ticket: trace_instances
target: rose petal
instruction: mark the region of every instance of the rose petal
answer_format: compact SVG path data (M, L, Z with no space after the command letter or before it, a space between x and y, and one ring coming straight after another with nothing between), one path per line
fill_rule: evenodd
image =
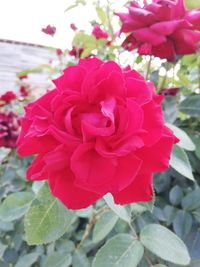
M27 179L32 180L43 180L48 179L48 173L45 169L45 162L43 160L43 155L39 155L33 160L27 171Z
M163 118L161 106L157 104L153 101L150 102L143 106L144 118L143 129L146 130L146 133L142 133L139 135L143 137L142 138L146 146L151 146L155 144L161 137L163 130L164 120Z
M94 145L90 143L86 144L83 144L78 147L74 152L71 158L71 168L76 178L76 184L78 183L79 187L82 183L84 187L85 183L86 185L87 183L88 189L103 185L103 184L107 184L108 186L109 181L112 179L116 169L117 164L117 160L113 158L114 159L108 159L101 156L94 150Z
M132 7L132 6L128 8L129 10L129 12L133 19L135 19L142 22L143 23L147 26L147 25L151 25L150 24L155 22L156 21L156 17L155 14L150 11L146 10L142 8Z
M134 37L138 40L142 42L147 42L155 46L160 44L166 42L166 37L163 35L158 34L149 28L140 28L142 29L135 30L134 33Z
M176 55L175 51L175 47L173 46L175 46L174 42L173 42L169 40L168 41L157 46L153 47L152 48L152 53L153 55L161 58L161 59L164 58L168 59L170 61L174 61L175 59L175 55Z
M134 78L128 78L127 80L126 78L127 96L128 97L133 97L135 102L136 102L140 105L142 105L148 103L152 98L152 93L145 81L136 79Z
M158 34L165 35L165 36L170 35L175 31L178 29L185 28L189 28L191 25L185 20L173 20L171 21L164 21L157 23L153 24L150 28Z
M180 55L184 54L188 54L195 53L198 47L198 43L200 40L200 32L196 32L191 30L179 30L173 34L175 49L176 49L176 53Z
M72 90L81 91L81 87L85 76L86 71L82 67L78 66L71 66L64 70L64 74L60 77L54 80L53 81L57 88L62 91L63 90L69 89Z
M70 169L66 169L60 172L52 172L50 173L49 182L52 194L60 200L61 200L63 204L67 206L70 209L78 209L85 208L92 204L100 198L103 196L94 193L90 191L84 190L74 185L74 176Z
M125 204L129 204L135 202L140 202L151 201L153 197L152 182L152 174L150 173L146 174L141 174L136 176L131 184L126 188L119 193L117 193L113 194L114 200L116 204L124 205Z
M162 136L160 140L154 145L151 148L145 147L137 151L136 154L139 158L143 160L143 164L142 168L144 172L148 173L149 172L160 172L166 170L169 166L170 155L171 153L172 147L175 142L175 138L171 131L168 130L170 129L164 128L164 131ZM153 152L153 157L152 154L152 150ZM159 152L163 151L162 152L162 153Z
M200 30L200 9L197 9L193 10L186 12L186 14L184 18L190 22L195 28L196 30Z

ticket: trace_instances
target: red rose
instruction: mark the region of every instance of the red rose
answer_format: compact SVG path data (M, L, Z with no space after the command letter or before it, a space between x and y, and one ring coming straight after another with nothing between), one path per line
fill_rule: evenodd
M42 32L43 32L49 35L54 36L54 35L56 32L56 27L48 25L46 28L42 28Z
M29 78L28 77L28 75L19 75L18 78L21 80Z
M93 34L96 38L97 39L107 39L108 37L108 33L102 30L99 25L95 25L93 28L92 32L92 36Z
M60 56L63 54L63 51L59 48L56 49L56 53L59 57Z
M200 10L187 11L182 0L154 0L149 5L146 1L142 9L137 2L132 2L128 9L130 13L119 13L117 14L120 18L122 22L121 32L129 33L122 45L122 46L130 51L137 48L140 55L152 55L172 61L175 60L176 55L183 55L197 52L198 44L200 40L200 32L196 31L200 29Z
M106 44L107 47L108 45L108 47L112 45L112 41L108 41Z
M22 156L36 154L37 156L28 169L27 176L29 180L39 180L48 179L52 194L59 199L69 208L76 209L87 207L108 192L112 193L116 203L123 204L140 201L150 201L152 197L152 173L167 170L172 146L177 140L171 131L165 126L160 103L164 97L156 95L152 83L147 83L139 73L130 69L123 70L113 61L104 62L96 58L87 59L81 59L77 65L66 68L63 75L54 81L56 88L26 107L26 113L22 121L22 130L18 142L18 153Z
M8 147L12 148L16 147L16 143L19 133L19 128L20 124L19 120L18 115L13 112L10 112L6 113L0 112L0 147Z
M72 56L80 58L82 53L84 50L83 48L77 48L73 46L71 50L69 51L69 55Z
M176 96L180 89L181 88L162 88L161 90L160 88L159 94L167 95Z
M20 95L24 97L28 96L30 92L30 90L29 86L25 85L27 86L23 85L21 85L19 91L20 89Z
M71 22L70 27L73 31L76 31L77 29L76 25L73 23L72 24Z
M8 104L10 103L17 98L16 94L12 91L7 91L7 92L2 95L1 94L0 101L6 102L4 103Z

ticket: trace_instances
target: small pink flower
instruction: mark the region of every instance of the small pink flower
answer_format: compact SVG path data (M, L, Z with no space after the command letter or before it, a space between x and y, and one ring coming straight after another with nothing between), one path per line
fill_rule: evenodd
M49 35L54 36L54 35L56 32L56 27L48 25L46 28L42 28L42 32L44 32L44 33Z

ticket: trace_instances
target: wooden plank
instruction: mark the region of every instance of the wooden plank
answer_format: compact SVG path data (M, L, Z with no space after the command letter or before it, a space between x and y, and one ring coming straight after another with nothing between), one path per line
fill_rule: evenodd
M55 53L47 47L36 45L0 39L0 94L8 90L13 90L17 91L18 87L16 83L17 82L16 73L28 68L34 68L42 64L48 64L49 60L57 61L58 59ZM34 87L38 88L40 87L46 89L53 86L49 80L47 74L43 73L38 74L30 74L27 81Z

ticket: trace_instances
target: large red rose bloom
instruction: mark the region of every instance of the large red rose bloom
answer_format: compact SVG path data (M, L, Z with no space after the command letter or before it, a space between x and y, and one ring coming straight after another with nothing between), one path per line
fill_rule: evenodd
M88 206L109 192L113 195L115 203L124 204L140 201L150 201L152 197L152 173L167 170L172 146L177 140L171 131L165 126L160 103L164 96L157 96L152 84L146 82L140 74L130 69L123 70L113 61L104 62L96 58L87 59L81 59L77 65L66 68L63 75L54 81L56 88L26 107L26 113L22 121L22 130L18 142L18 153L22 156L37 155L26 173L29 180L48 180L53 195L58 198L68 207L72 209L80 209Z
M143 8L135 1L132 2L128 9L128 13L119 13L117 14L120 18L122 22L121 32L128 33L128 34L122 46L130 51L137 48L140 55L152 55L172 61L176 60L176 55L182 55L194 53L198 50L198 43L200 40L200 31L196 31L200 29L200 10L187 11L182 0L152 0L152 3L149 4L145 1Z

